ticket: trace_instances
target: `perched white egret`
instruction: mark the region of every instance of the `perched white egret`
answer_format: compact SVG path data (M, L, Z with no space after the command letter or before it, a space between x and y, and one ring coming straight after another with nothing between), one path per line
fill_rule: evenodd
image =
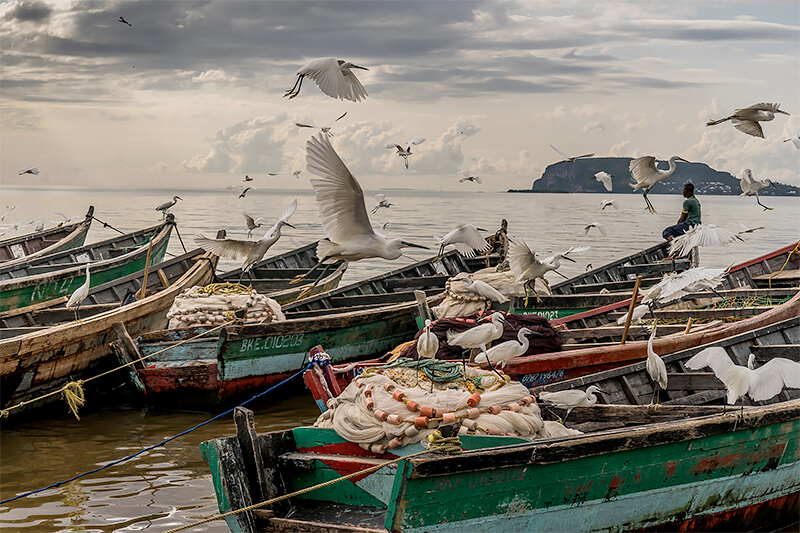
M454 281L461 282L464 288L468 291L487 300L500 303L504 303L508 301L508 299L493 287L490 285L480 280L472 280L467 274L461 274L451 280Z
M500 363L503 370L510 359L524 355L527 351L530 344L527 335L535 332L525 327L519 330L517 337L518 340L512 340L501 343L490 348L484 353L478 354L475 358L475 363L487 363L491 361L496 364Z
M754 401L763 401L768 400L780 393L783 388L800 388L800 363L783 358L775 358L758 368L752 369L747 367L735 365L723 347L709 347L699 352L685 363L686 367L692 370L698 370L709 366L716 376L723 382L727 390L727 402L730 406L746 394ZM754 367L754 356L750 354L748 364Z
M0 217L0 221L3 221L7 215L11 213L16 207L16 205L11 205L13 206L6 206L6 210Z
M772 121L777 113L788 115L790 114L779 109L780 103L768 103L762 102L740 109L735 109L733 114L725 118L716 120L712 119L707 122L705 126L712 126L730 120L736 129L744 133L752 136L764 138L763 131L759 122Z
M467 171L461 170L456 173L460 176L459 183L467 182L468 181L477 183L482 185L482 180L480 176L476 175L472 175Z
M594 222L589 224L584 227L585 232L585 236L588 236L589 232L592 228L596 228L600 232L603 237L607 236L607 232L604 224L598 222Z
M333 137L333 133L331 131L333 124L341 119L347 115L347 111L332 121L324 126L318 126L311 124L307 124L296 122L295 125L301 128L307 128L320 129L322 133L326 134L329 137Z
M643 318L649 310L649 306L645 304L642 304L635 306L632 315L631 323L641 324ZM624 315L617 320L617 325L624 325L628 317L627 311Z
M617 200L612 199L612 200L603 199L600 204L601 210L603 210L607 207L610 206L614 207L615 210L618 210L618 205L616 201Z
M123 16L120 16L118 20L118 22L123 23L129 26L132 26L129 22L124 19Z
M577 253L589 250L591 247L572 247L565 252L556 254L541 261L537 260L534 252L521 238L510 241L508 255L509 264L512 272L516 277L516 280L524 283L526 287L530 286L537 298L539 298L533 285L536 278L540 278L547 282L543 275L549 271L553 271L566 278L556 270L561 266L560 260L565 259L575 263L576 261L568 256L569 253Z
M90 266L87 262L86 269L85 282L71 295L66 305L67 308L75 307L75 317L76 321L79 321L79 317L78 312L80 304L85 300L89 293L90 285Z
M293 170L285 171L274 173L268 173L269 176L274 176L290 174L295 178L299 178L300 175L307 165L304 163L297 168Z
M487 231L470 224L464 224L448 232L445 236L441 238L434 236L440 247L438 256L442 257L446 246L453 245L460 254L465 257L470 258L474 257L477 252L485 252L489 250L490 246L483 236L478 231Z
M678 156L673 156L669 158L668 163L669 165L668 170L664 171L657 168L655 156L644 156L632 160L629 165L630 172L637 184L631 184L634 190L644 189L643 196L647 205L646 209L653 214L657 213L652 204L646 196L656 184L671 176L676 170L676 161L689 162Z
M599 182L602 183L605 188L608 192L611 192L613 188L612 176L604 171L601 171L594 174L594 179Z
M315 191L317 206L327 238L319 241L316 252L320 262L306 274L295 278L294 283L299 282L322 265L327 260L357 261L362 259L378 257L389 260L395 260L403 255L402 247L429 248L400 239L389 239L375 232L369 220L362 188L333 148L328 137L320 133L307 142L307 162L309 171L319 177L310 180Z
M739 181L742 192L739 196L755 196L759 205L766 210L770 210L774 209L761 204L759 197L759 192L769 186L777 188L773 182L768 179L762 180L757 180L753 177L751 169L745 168Z
M796 134L786 139L784 139L784 142L792 142L797 149L800 150L800 134Z
M567 162L571 163L576 161L576 159L593 157L596 154L590 153L572 157L567 155L563 152L558 149L551 144L550 143L550 147L555 151L563 158L563 162Z
M758 230L765 229L763 226L753 227L754 228L749 228L743 224L739 221L736 221L738 226L742 229L736 233L739 235L747 233L752 233Z
M699 224L692 227L683 234L670 241L669 250L669 254L674 257L687 255L694 247L716 246L720 246L728 244L736 240L743 241L743 239L736 234L724 228L711 224Z
M168 212L169 214L169 209L176 204L178 200L182 200L182 198L178 196L174 196L172 200L162 203L154 209L162 212L162 216L165 217Z
M38 175L40 170L36 167L26 167L18 171L18 175L29 174L34 175Z
M250 271L255 264L261 260L266 253L279 239L281 235L281 227L286 226L294 228L288 221L298 207L296 198L284 211L276 223L265 234L262 238L256 241L247 241L231 239L211 239L199 234L194 241L203 249L222 257L233 259L244 258L241 268L243 274Z
M458 346L465 349L480 349L484 354L487 350L486 345L492 341L501 337L504 330L503 323L505 320L500 312L496 312L491 315L491 321L487 323L483 323L463 332L459 333L447 332L447 343L451 346Z
M297 79L293 88L285 92L284 97L294 98L299 94L303 79L307 77L315 82L322 92L334 99L347 100L355 102L365 99L368 95L365 89L352 71L352 69L370 70L364 67L358 66L350 62L333 58L319 58L312 61L297 71Z
M374 196L378 203L374 207L371 212L374 214L381 208L388 208L395 205L389 202L390 199L383 194L379 193L374 195Z
M540 392L539 399L548 403L555 407L568 410L562 422L564 423L572 410L576 407L590 407L596 404L598 400L596 393L599 392L605 394L606 393L593 384L584 391L575 389L553 392Z
M653 343L656 333L656 326L654 325L648 341L647 350L646 371L654 383L654 394L649 405L658 404L658 390L667 390L668 380L667 371L665 363L661 357L654 352L653 347Z
M689 294L706 290L712 290L723 283L727 269L716 269L705 267L695 267L679 273L665 273L660 282L650 288L644 293L642 302L646 304L651 301L663 304L683 297Z
M406 170L409 168L408 163L408 158L411 154L411 145L417 145L421 144L426 140L423 138L416 139L409 140L405 145L401 145L396 143L390 143L386 145L386 149L396 149L399 157L403 158Z
M242 212L245 219L248 230L247 236L250 237L252 236L252 231L260 227L262 227L263 223L267 221L264 217L259 217L255 219L251 216L245 212Z
M439 342L438 337L430 331L431 319L426 319L424 328L422 333L417 340L417 352L420 358L431 359L435 359L437 353L439 348Z

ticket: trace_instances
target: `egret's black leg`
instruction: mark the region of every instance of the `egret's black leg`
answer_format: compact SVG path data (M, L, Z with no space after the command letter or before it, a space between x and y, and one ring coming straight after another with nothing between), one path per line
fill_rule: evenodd
M765 205L760 202L760 199L758 195L756 195L758 205L759 205L766 210L772 210L773 208L765 206Z

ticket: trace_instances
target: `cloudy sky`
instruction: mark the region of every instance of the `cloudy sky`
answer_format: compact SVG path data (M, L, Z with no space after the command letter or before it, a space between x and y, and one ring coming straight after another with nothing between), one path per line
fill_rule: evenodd
M299 181L288 175L269 178L266 173L293 170L304 163L304 144L311 130L296 128L295 121L324 125L347 111L347 116L334 126L334 146L366 188L400 187L456 189L461 168L483 176L486 191L529 187L548 165L560 159L549 143L570 154L594 152L599 156L679 155L737 175L748 166L755 176L800 185L800 151L782 140L800 132L800 4L796 1L537 1L191 1L101 1L10 0L0 6L0 181L4 184L39 183L53 185L174 188L219 187L240 182L245 173L255 177L257 187L310 188L305 172ZM338 57L370 69L356 72L370 96L359 104L330 99L307 79L299 96L291 101L281 97L295 82L295 71L313 58ZM724 124L707 128L704 122L761 101L778 103L790 113L764 125L766 139L749 137ZM409 169L384 145L421 137L427 141L414 149ZM19 168L39 166L40 176L16 176ZM118 22L122 15L132 26Z

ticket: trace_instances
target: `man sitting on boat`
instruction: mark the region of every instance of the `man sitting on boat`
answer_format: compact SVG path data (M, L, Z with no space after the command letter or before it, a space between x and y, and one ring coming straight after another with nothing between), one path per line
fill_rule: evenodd
M694 187L692 183L686 183L683 189L683 196L687 199L683 202L682 211L676 225L667 227L662 233L663 238L670 242L676 237L682 235L692 227L701 224L701 205L694 195Z

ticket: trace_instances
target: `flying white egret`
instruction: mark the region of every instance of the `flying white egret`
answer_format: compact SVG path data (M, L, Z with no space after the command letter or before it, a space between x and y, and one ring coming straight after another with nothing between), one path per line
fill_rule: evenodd
M480 176L476 175L472 175L467 171L461 170L456 173L460 176L459 183L462 183L468 181L477 183L482 185L482 180Z
M319 177L310 180L315 191L317 206L327 238L319 241L316 252L320 262L306 274L295 278L292 283L297 283L321 266L328 260L343 260L351 262L363 259L380 257L389 260L395 260L403 255L402 247L429 248L400 239L388 239L374 231L368 217L362 188L333 148L328 137L321 133L307 141L307 162L309 171Z
M715 246L725 245L738 240L743 242L743 239L736 234L724 228L711 224L699 224L692 227L683 234L670 241L669 250L669 255L675 257L687 255L694 247Z
M299 94L303 79L307 77L314 81L321 90L331 98L356 102L366 98L368 94L351 69L370 70L364 67L358 66L346 61L333 58L319 58L312 61L297 71L297 79L293 88L285 92L284 97L294 98Z
M791 388L800 388L800 363L783 358L775 358L758 368L753 369L743 366L735 365L723 347L709 347L699 352L685 363L686 367L692 370L697 370L707 367L711 368L716 377L722 381L727 390L727 404L732 405L746 394L754 401L766 401L780 393L784 387ZM754 366L754 357L751 353L748 359L748 366Z
M378 202L371 212L374 214L381 208L388 208L395 205L389 202L390 199L383 194L379 193L374 195L375 198Z
M176 204L178 200L182 200L182 198L178 196L174 196L172 200L162 203L154 209L162 212L162 216L165 217L171 207L172 207Z
M535 333L533 331L523 326L519 331L517 337L518 340L512 340L501 343L490 348L484 353L478 354L475 358L475 363L483 363L494 362L495 364L500 363L503 370L510 359L524 355L527 351L530 344L527 335Z
M555 407L568 410L562 422L564 424L572 409L576 407L590 407L596 404L598 400L596 393L599 392L605 394L606 393L593 384L584 391L575 389L553 392L542 392L538 395L540 400L547 402Z
M461 273L451 281L461 282L464 288L468 291L487 300L500 303L504 303L508 301L508 299L496 289L490 285L480 280L473 280L466 274Z
M38 175L40 170L36 167L26 167L18 171L18 175L29 174L34 175Z
M267 220L263 217L259 217L255 219L251 216L245 212L242 212L245 219L248 230L247 236L250 237L252 236L252 231L262 226Z
M747 233L752 233L758 230L765 229L763 226L753 227L754 228L749 228L740 222L736 221L738 226L742 229L736 233L739 235Z
M735 109L733 114L725 118L716 120L712 119L707 122L705 126L712 126L730 120L736 129L744 133L752 136L764 138L763 131L759 122L771 121L775 118L775 114L778 113L789 115L790 114L779 109L780 103L768 103L762 102L740 109Z
M291 174L294 178L298 178L307 165L304 163L297 168L293 170L285 171L274 173L268 173L269 176L276 176L280 175Z
M426 140L423 138L416 139L409 140L405 145L401 145L396 143L390 143L386 145L386 149L397 149L397 155L403 158L406 169L408 169L408 158L411 154L411 145L417 145L421 144Z
M434 237L437 241L440 247L438 257L443 255L445 247L452 244L461 255L467 258L471 258L476 255L476 251L481 252L489 251L490 245L478 231L487 231L470 224L464 224L450 231L443 238Z
M417 340L417 352L420 358L431 359L435 359L439 346L439 341L437 336L430 331L431 321L430 319L426 319L424 328L422 333Z
M0 221L3 221L7 215L11 213L16 207L16 205L11 205L13 206L6 206L7 210L0 216Z
M90 287L90 266L87 262L86 269L85 282L71 295L66 305L67 308L75 307L75 317L76 321L79 321L79 317L78 312L80 304L83 302L88 295Z
M751 169L745 168L739 181L742 192L739 196L755 196L759 205L766 210L772 210L773 208L763 205L760 201L759 192L769 186L777 188L773 182L768 179L762 180L757 180L753 177Z
M600 204L601 210L603 210L607 207L610 206L614 207L615 210L618 210L618 205L616 201L617 200L612 199L612 200L603 199Z
M249 175L246 175L243 181L246 182L253 181L253 178L249 177Z
M551 144L550 143L550 147L554 150L563 158L563 162L567 162L572 163L581 158L587 158L592 157L596 154L590 153L572 157L567 155L563 152L558 149Z
M689 294L706 290L713 290L723 282L727 269L717 269L705 267L694 267L679 273L665 273L659 283L651 287L644 293L642 302L645 304L652 301L662 304L679 299Z
M245 257L241 267L243 276L245 272L249 272L255 264L261 260L266 253L279 239L281 235L281 227L286 226L294 228L288 221L298 207L296 198L284 211L276 223L265 234L262 238L256 241L247 241L231 239L211 239L199 234L194 241L203 249L222 257L233 259Z
M800 150L800 134L796 134L786 139L784 139L784 142L792 142L797 149Z
M307 124L296 122L295 125L301 128L307 128L320 129L322 133L326 134L329 137L333 137L333 133L331 131L333 124L341 119L347 115L347 111L332 121L324 126L318 126L311 124Z
M611 192L613 188L612 176L604 171L601 171L594 174L594 179L599 182L602 183L605 188L608 192Z
M128 21L123 18L123 16L120 16L118 20L118 22L123 23L129 26L132 26Z
M646 371L654 383L654 393L650 405L658 405L658 390L667 390L668 380L667 371L665 363L661 357L654 352L653 347L653 343L656 333L656 325L654 324L647 346L647 350Z
M607 236L607 232L604 224L595 222L589 224L584 227L585 232L585 236L588 236L589 232L591 228L596 228L600 232L603 237Z
M447 332L447 343L451 346L458 346L465 349L479 349L485 354L487 350L486 345L492 341L501 337L504 331L503 324L505 320L500 312L496 312L491 315L491 321L487 323L483 323L463 332L459 333ZM488 362L491 368L491 361Z
M61 212L54 212L54 214L56 214L62 217L63 218L63 222L61 223L67 223L74 219L81 218L82 215L77 215L69 217L65 214ZM57 221L52 221L55 222Z
M646 196L656 184L671 176L676 171L676 161L689 162L678 156L673 156L669 158L668 163L669 165L668 170L664 171L657 168L655 156L644 156L631 160L629 167L632 176L637 183L631 185L635 191L640 189L644 189L643 196L647 205L646 209L653 214L657 213L652 204Z
M641 324L643 318L649 310L649 306L645 304L640 304L635 307L633 311L632 316L631 323ZM628 317L627 311L624 315L617 320L617 325L624 325Z
M565 278L567 277L556 271L561 265L560 260L565 259L575 263L576 261L567 255L573 253L577 253L589 250L591 247L572 247L565 252L556 254L541 261L536 258L535 253L521 238L510 241L508 255L509 264L512 272L516 277L516 280L523 282L527 292L528 285L539 300L539 297L535 290L534 282L536 278L540 278L547 282L543 275L549 271L553 271Z

